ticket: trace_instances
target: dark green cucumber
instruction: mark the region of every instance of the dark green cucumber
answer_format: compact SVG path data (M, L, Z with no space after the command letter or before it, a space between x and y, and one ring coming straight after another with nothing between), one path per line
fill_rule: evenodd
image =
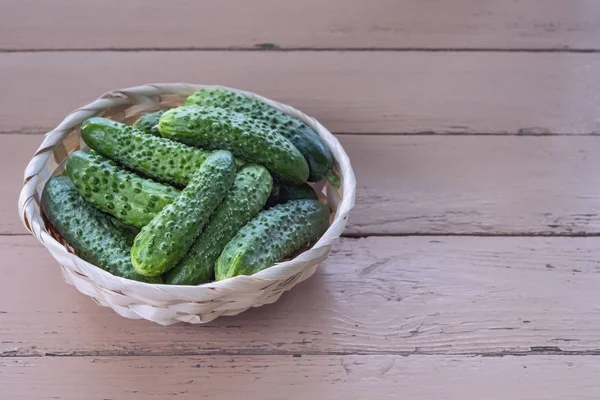
M142 132L125 124L101 117L93 117L83 123L81 129L81 136L88 145L99 153L130 169L162 182L182 186L186 186L192 176L212 152L199 149L160 137L155 137Z
M158 130L157 125L159 120L162 115L167 110L160 110L153 112L144 114L133 124L133 128L134 128L154 136L161 136Z
M128 245L131 247L135 238L140 231L139 229L133 226L127 225L115 218L111 216L111 221L114 226L125 235Z
M303 155L306 159L310 168L309 181L315 182L325 177L332 167L333 161L332 156L328 148L315 131L308 127L305 123L282 112L257 99L252 98L246 95L219 88L202 88L187 98L185 105L191 105L212 106L230 109L263 121L290 141Z
M214 213L203 231L187 253L175 267L165 275L165 282L170 284L187 285L195 285L211 281L213 279L215 263L224 248L227 244L243 226L261 210L272 188L272 179L267 169L262 166L253 164L247 164L237 174L233 186L221 204Z
M95 205L101 210L114 216L124 223L140 228L148 224L162 208L171 203L178 197L179 191L172 187L143 178L131 172L124 170L108 159L94 152L77 151L70 154L66 163L65 172L70 178L79 192L85 200Z
M215 276L218 281L240 275L251 275L271 266L276 262L281 261L306 245L316 240L327 230L329 222L329 209L323 204L316 200L292 200L261 212L238 232L234 238L229 242L216 262L215 271Z
M229 110L213 107L192 105L172 109L166 112L160 119L158 127L160 132L164 137L199 147L228 150L246 161L263 165L273 173L283 179L296 182L304 182L308 177L308 166L303 156L290 141L260 121Z
M162 209L152 221L142 229L134 242L131 253L131 257L134 268L138 273L148 276L158 276L174 267L190 248L197 238L210 217L222 201L234 181L236 168L232 154L227 151L216 151L208 157L176 200Z
M308 183L297 184L286 182L274 182L272 192L267 200L266 205L267 209L278 204L282 204L290 200L309 199L319 199L313 188Z
M117 228L112 217L103 213L87 202L80 196L73 184L67 176L51 177L44 187L42 198L42 205L45 215L53 226L81 258L105 270L114 275L129 279L152 283L161 283L161 279L142 276L136 273L131 263L130 256L131 245L129 243L128 234Z

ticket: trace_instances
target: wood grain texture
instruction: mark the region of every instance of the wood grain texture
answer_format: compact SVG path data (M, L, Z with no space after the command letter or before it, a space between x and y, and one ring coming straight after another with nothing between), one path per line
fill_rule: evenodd
M0 234L20 234L27 233L19 217L18 212L17 202L23 183L24 172L27 165L31 158L42 142L43 136L34 135L0 135L0 177L3 183L0 187Z
M54 127L71 111L84 105L107 91L151 82L172 81L226 85L250 90L292 105L317 118L334 132L357 133L499 133L525 134L572 133L587 134L600 132L598 112L600 105L600 54L490 53L350 52L119 52L31 53L0 54L0 76L5 76L0 99L0 132L42 133Z
M269 400L318 398L323 400L372 398L375 392L378 399L397 398L401 392L402 399L427 400L439 399L462 400L476 397L491 400L517 399L522 400L546 400L563 399L596 400L600 394L597 384L600 374L596 357L549 356L492 358L435 356L427 357L382 356L276 356L142 357L118 357L20 358L0 359L0 371L4 396L13 399L52 398L66 400L138 399L144 397L155 399L228 399L237 398Z
M349 154L357 176L357 205L351 214L346 233L358 235L379 234L471 234L494 235L502 234L543 235L563 234L572 235L595 234L600 232L600 176L591 172L598 170L600 137L527 137L477 136L463 137L449 136L399 137L389 136L368 140L360 136L341 136L341 142Z
M300 284L274 304L250 310L235 317L223 317L205 325L195 326L180 324L166 328L144 321L126 320L108 309L98 307L88 298L62 282L58 265L32 237L2 237L0 244L0 274L0 356L57 356L277 355L308 354L485 355L489 356L550 354L563 355L600 355L598 336L600 317L595 300L600 282L600 238L512 238L422 237L343 239L335 246L331 255L312 278Z
M140 0L128 1L106 0L102 2L74 2L66 0L3 0L0 4L0 49L103 49L206 48L245 49L336 48L350 49L363 48L530 48L553 49L573 48L598 49L600 42L600 6L596 0L529 0L525 1L489 0L419 1L370 0L290 1L266 0L203 1L183 0L167 2Z
M366 140L364 136L339 135L341 142L349 155L357 177L357 201L346 230L345 235L418 234L545 235L600 235L600 175L591 172L600 169L600 137L592 136L567 137L463 136L374 136ZM17 213L16 200L22 184L22 171L41 141L41 135L0 135L0 156L7 167L0 169L3 184L0 188L0 202L6 206L0 208L0 234L25 233Z

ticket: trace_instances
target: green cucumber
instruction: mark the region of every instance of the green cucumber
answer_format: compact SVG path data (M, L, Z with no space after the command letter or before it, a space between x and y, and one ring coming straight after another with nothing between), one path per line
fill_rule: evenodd
M215 276L218 281L240 275L251 275L271 266L276 262L281 261L303 247L319 238L327 230L329 223L329 208L317 200L292 200L261 212L240 230L233 239L229 242L216 262L215 271Z
M139 229L133 226L127 225L115 218L111 216L110 220L115 227L124 234L128 244L131 247L135 238L139 233Z
M316 182L328 175L333 163L333 159L330 151L317 133L300 120L292 117L272 107L266 103L243 94L220 88L203 88L194 93L185 100L185 105L214 106L233 110L263 121L290 141L303 155L307 161L310 169L309 181Z
M122 123L105 118L94 117L87 120L82 124L81 131L82 138L92 149L129 169L140 173L155 180L174 185L185 186L195 172L212 152L187 146L161 137L154 137Z
M317 200L318 196L312 187L308 183L297 184L286 182L274 182L272 192L266 203L266 207L269 208L278 204L282 204L290 200L309 199Z
M157 125L161 115L167 110L159 110L154 112L144 114L133 124L133 128L134 128L154 136L161 136L158 130Z
M213 107L192 105L172 109L163 114L159 122L159 131L164 137L199 147L228 150L246 161L263 165L273 173L283 179L299 183L307 180L309 171L307 163L303 156L291 142L260 121L229 110Z
M179 197L172 203L163 208L151 222L142 229L134 242L131 253L131 257L134 268L138 273L148 276L157 276L162 274L175 266L193 244L212 214L222 201L234 181L236 168L232 154L227 151L217 151L210 155L194 175Z
M53 226L81 258L103 269L116 276L151 283L161 283L161 278L149 278L136 273L131 263L130 256L131 245L129 244L128 233L118 229L112 217L101 212L82 198L71 181L67 176L51 177L45 185L42 196L42 206L45 215Z
M168 204L172 203L179 196L179 191L172 187L143 178L131 172L122 169L110 160L94 152L77 151L70 154L67 160L65 168L65 174L70 177L75 186L84 199L93 204L102 211L111 214L124 223L140 228L146 225Z
M224 248L227 244L243 226L261 210L272 188L272 179L267 169L262 166L253 164L247 164L237 173L233 186L224 200L211 217L204 230L187 253L175 267L165 275L165 282L170 284L187 285L195 285L211 281L213 279L215 263Z

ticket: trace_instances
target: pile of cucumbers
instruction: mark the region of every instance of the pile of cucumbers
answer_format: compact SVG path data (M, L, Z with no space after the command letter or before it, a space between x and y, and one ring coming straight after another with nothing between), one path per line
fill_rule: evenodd
M81 137L91 150L73 152L68 157L63 175L51 178L44 187L42 205L46 218L79 256L117 276L149 283L195 285L242 275L251 275L291 256L322 236L329 226L330 210L319 198L309 183L327 179L334 185L340 184L332 173L332 155L319 136L307 125L254 98L220 88L204 88L189 96L181 107L144 114L131 126L102 117L90 118L81 125Z

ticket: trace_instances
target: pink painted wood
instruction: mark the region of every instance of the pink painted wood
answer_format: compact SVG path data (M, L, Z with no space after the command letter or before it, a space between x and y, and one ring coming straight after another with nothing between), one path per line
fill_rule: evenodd
M451 2L348 0L289 2L269 0L218 2L105 1L98 3L52 0L44 2L0 0L0 263L0 397L15 399L53 398L72 399L194 398L301 399L395 398L412 399L599 399L597 363L600 322L597 307L600 216L599 145L599 105L598 2L591 0L457 1ZM58 265L37 241L25 235L15 212L23 168L46 132L70 111L111 89L161 80L224 84L254 91L295 106L318 118L337 134L351 158L358 180L357 203L344 237L318 272L275 303L202 326L175 325L167 328L123 318L96 305L61 281Z

